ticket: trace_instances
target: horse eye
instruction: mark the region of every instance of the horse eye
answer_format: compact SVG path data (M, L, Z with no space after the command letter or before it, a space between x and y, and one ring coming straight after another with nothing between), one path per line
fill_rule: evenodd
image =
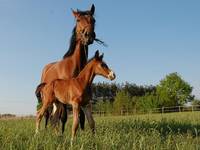
M77 19L77 22L80 22L80 19Z
M104 68L108 68L108 66L104 63L103 63L100 65Z

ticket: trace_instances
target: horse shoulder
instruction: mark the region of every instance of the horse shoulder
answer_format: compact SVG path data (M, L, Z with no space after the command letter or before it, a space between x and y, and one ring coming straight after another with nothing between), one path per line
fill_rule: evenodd
M71 85L70 90L73 95L73 99L77 100L78 101L82 98L83 94L83 90L80 84L76 79L77 78L72 78L70 84Z

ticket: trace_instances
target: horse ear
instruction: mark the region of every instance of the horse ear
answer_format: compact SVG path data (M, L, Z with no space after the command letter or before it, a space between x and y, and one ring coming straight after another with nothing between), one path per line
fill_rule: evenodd
M103 54L99 56L99 58L102 62L104 55L104 53L101 53Z
M95 53L95 58L99 58L99 51L98 49Z
M90 11L92 15L94 15L95 9L94 3L93 5L92 3L91 10Z
M79 13L78 12L73 10L74 9L71 9L74 16L76 19L79 15Z

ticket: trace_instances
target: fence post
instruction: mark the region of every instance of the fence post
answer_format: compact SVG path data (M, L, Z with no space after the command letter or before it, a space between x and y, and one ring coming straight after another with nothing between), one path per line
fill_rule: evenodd
M162 113L164 113L164 107L162 107Z
M193 104L192 106L192 113L193 111Z
M179 108L179 112L181 112L180 106L178 106Z

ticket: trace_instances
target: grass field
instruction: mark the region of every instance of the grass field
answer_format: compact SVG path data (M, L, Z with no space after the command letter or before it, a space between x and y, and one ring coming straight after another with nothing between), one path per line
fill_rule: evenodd
M78 149L76 150L82 149L86 150L90 149L109 150L125 150L134 149L138 150L141 149L145 150L154 149L168 149L172 150L177 149L177 150L181 149L189 150L196 149L200 149L200 112L192 112L188 113L182 113L160 114L139 115L135 116L127 116L96 117L96 126L97 132L95 136L91 134L87 123L85 132L79 130L75 141L73 147L70 148L71 127L71 119L69 119L64 136L57 136L54 131L53 133L50 129L46 130L42 129L38 136L34 136L35 123L33 119L4 120L0 120L0 150L10 150L14 149L21 150L47 150Z

